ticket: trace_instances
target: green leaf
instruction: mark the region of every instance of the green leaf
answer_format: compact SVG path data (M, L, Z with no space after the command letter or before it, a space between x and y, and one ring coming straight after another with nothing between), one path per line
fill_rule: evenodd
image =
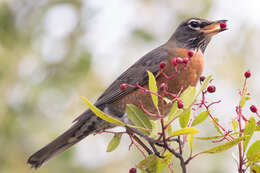
M161 173L163 170L164 169L166 168L172 159L172 155L173 157L172 153L168 152L164 154L163 157L165 158L158 158L157 156L157 164L156 173Z
M88 101L85 97L81 97L87 104L89 108L90 108L93 113L102 119L110 123L120 126L126 126L126 124L117 119L113 118L113 117L106 114L100 110Z
M199 130L195 128L191 127L192 128L183 128L179 130L173 132L170 136L172 137L182 135L186 135L195 134L199 133Z
M147 71L149 78L149 90L155 93L157 93L157 85L154 75L149 71ZM152 100L155 107L158 108L158 96L154 94L151 93Z
M115 150L118 146L120 143L122 135L121 133L116 133L118 134L115 134L109 143L107 148L107 152L111 152Z
M215 123L216 122L212 120L209 122L211 122L219 134L223 135L223 133L220 129L219 126ZM219 119L216 117L213 118L218 122L219 122Z
M139 161L138 168L144 173L161 173L164 168L169 164L172 158L172 154L168 152L168 153L163 154L164 158L160 158L155 155L154 154L150 155L146 158L140 162Z
M236 145L241 142L241 141L245 139L245 137L239 137L241 138L236 138L223 144L213 148L207 150L202 152L203 153L208 153L212 154L213 153L217 153L227 150L231 148L235 145Z
M196 92L196 88L191 86L188 87L188 88L183 91L180 97L180 101L181 99L184 105L184 109L186 109L193 103L195 96Z
M126 109L127 114L129 119L130 119L132 123L139 127L145 128L148 129L152 129L152 125L147 115L140 109L134 105L130 104L127 104ZM142 131L146 134L148 134L148 132L146 131L140 130Z
M256 161L260 160L260 140L259 140L255 142L249 147L249 148L246 155L249 162L250 161Z
M169 114L167 123L168 123L174 119L175 118L179 116L183 111L183 109L179 109L177 105L177 102L175 101L172 106Z
M257 125L255 129L255 131L260 131L260 125Z
M156 121L150 120L150 121L152 125L152 131L149 136L152 138L157 138L158 137L158 133L159 129L158 125Z
M232 125L234 132L237 132L238 126L239 125L237 120L233 118L232 121Z
M250 168L250 173L260 173L260 165L256 164L253 164Z
M246 124L244 131L244 136L248 136L247 137L243 142L243 150L245 153L245 151L250 140L255 130L256 125L256 121L255 121L254 117L251 117L247 123Z
M184 111L184 115L183 113L179 118L179 122L182 129L183 128L187 126L189 121L190 117L191 110L189 110L185 113Z
M167 130L167 135L170 136L168 135L172 134L172 127L173 126L169 125L166 130Z
M189 134L187 138L188 140L189 145L192 152L193 146L194 134Z
M211 140L223 138L225 136L210 136L208 137L196 137L196 139L203 140Z
M196 117L192 123L191 127L192 126L193 126L197 125L201 123L207 119L209 115L209 111L206 111L202 112Z

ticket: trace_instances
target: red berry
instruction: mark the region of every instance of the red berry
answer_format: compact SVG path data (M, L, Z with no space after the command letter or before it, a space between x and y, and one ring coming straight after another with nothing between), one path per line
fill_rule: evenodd
M257 107L255 105L251 105L250 108L251 112L256 113L258 112Z
M120 85L120 90L124 91L127 87L127 85L128 84L124 83Z
M194 51L193 50L189 50L188 53L187 53L189 58L190 58L194 55Z
M136 168L131 168L129 171L129 173L136 173L137 172Z
M160 62L160 68L163 69L166 65L164 61Z
M181 109L185 106L184 105L182 101L180 100L178 100L177 103L178 108Z
M228 25L224 22L220 22L220 27L221 29L225 29L227 26Z
M245 78L247 78L251 77L251 72L249 70L244 73Z
M214 93L216 91L216 87L214 85L210 85L209 87L208 85L207 91L211 93Z
M179 57L177 58L176 59L176 63L179 64L183 63L183 59Z
M205 76L201 76L200 79L201 83L202 82L204 81L206 77Z
M175 66L177 66L177 59L175 58L172 59L172 64Z
M183 61L184 64L187 64L189 62L189 58L184 58Z

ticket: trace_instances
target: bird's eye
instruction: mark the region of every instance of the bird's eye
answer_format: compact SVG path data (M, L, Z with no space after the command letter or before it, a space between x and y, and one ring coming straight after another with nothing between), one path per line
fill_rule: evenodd
M193 28L198 28L200 25L201 24L195 21L192 21L192 23L191 21L189 25Z

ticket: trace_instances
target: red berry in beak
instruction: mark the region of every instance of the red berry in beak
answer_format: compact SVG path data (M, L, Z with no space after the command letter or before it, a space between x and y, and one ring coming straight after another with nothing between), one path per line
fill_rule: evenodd
M245 78L247 78L251 77L251 72L249 70L244 73Z
M176 63L179 64L183 63L183 59L179 57L177 58L176 59Z
M127 88L127 84L125 83L124 83L120 85L120 90L123 91Z
M207 91L210 93L214 93L216 91L216 87L214 85L210 85L209 87L208 85Z
M189 50L188 53L187 53L189 58L190 58L194 55L194 51L193 50Z
M222 29L226 29L227 25L225 22L220 22L220 28Z
M136 168L131 168L129 171L129 173L136 173L137 172Z
M256 106L254 105L250 106L250 108L251 112L256 113L258 112L258 110Z
M182 101L180 100L178 100L177 103L178 108L181 109L185 106L184 105Z
M160 63L160 67L161 69L165 68L166 65L164 61L163 61L161 62Z

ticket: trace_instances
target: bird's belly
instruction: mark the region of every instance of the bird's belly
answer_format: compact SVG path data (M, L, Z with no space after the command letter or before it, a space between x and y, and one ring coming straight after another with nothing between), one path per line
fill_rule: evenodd
M202 73L204 65L203 61L203 57L201 52L197 52L190 60L190 61L184 69L168 82L167 91L176 94L183 88L184 89L188 87L189 86L195 86L197 83ZM154 106L151 97L150 93L146 93L139 89L137 89L111 104L109 105L115 110L123 114L125 113L126 105L129 104L133 104L139 107L141 103L142 104L144 108L148 111L152 113L157 113L157 109ZM165 72L168 75L174 73L173 66L171 63L171 59L169 58L168 62L167 60ZM166 80L161 74L156 78L157 82L157 86L159 89L159 86ZM165 116L169 113L171 105L165 107L163 111ZM159 108L161 112L162 110L161 105L159 100ZM148 84L143 87L148 88Z

